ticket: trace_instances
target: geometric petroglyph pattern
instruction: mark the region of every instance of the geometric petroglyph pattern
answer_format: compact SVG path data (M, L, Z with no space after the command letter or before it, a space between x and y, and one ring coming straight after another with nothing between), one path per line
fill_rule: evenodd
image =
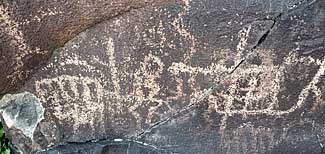
M324 40L321 27L315 28L319 23L310 24L302 20L314 13L295 16L293 11L281 13L275 11L265 12L264 8L246 8L236 1L199 1L184 0L182 5L134 9L124 15L119 15L114 19L99 23L81 33L54 52L50 58L22 87L19 92L29 92L36 96L44 108L44 118L29 137L33 138L37 147L43 148L64 143L71 144L83 142L88 145L93 142L112 141L118 145L125 141L139 143L147 147L154 144L154 147L188 151L179 153L207 153L204 149L213 153L222 153L219 149L228 153L240 153L241 150L250 153L257 151L268 153L281 144L324 133L323 122L325 62L324 56L322 56ZM6 20L11 28L3 29L9 34L19 37L18 42L25 51L21 50L22 55L13 55L14 58L28 54L31 48L27 45L14 20ZM25 59L18 59L13 73L19 74ZM308 30L303 30L303 26L316 31L309 34ZM18 81L24 74L12 79ZM8 12L0 7L0 12Z
M228 115L233 115L237 114L245 116L249 115L266 114L264 115L278 116L291 113L303 106L310 92L314 92L319 98L322 95L320 90L316 85L320 82L325 73L325 59L320 60L309 57L298 57L294 54L292 54L285 60L286 66L278 66L270 65L270 59L264 59L265 60L264 64L257 66L252 65L247 68L239 68L227 81L231 83L226 91L212 93L208 98L209 107L211 111L214 111L220 114ZM285 68L298 62L311 63L316 63L319 68L317 72L312 79L299 94L297 102L287 110L279 110L278 105L279 101L277 96L283 83L284 74L287 68ZM207 68L193 67L187 66L181 63L172 65L175 67L168 68L176 72L176 71L190 73L193 78L201 74L204 75L213 74L215 70L219 70L227 71L227 69L222 67L222 66L217 69L214 64ZM266 51L265 53L271 53ZM263 57L267 58L271 57Z
M38 72L30 82L34 87L34 94L38 96L43 104L50 107L53 116L63 123L70 120L73 124L74 131L78 131L80 127L90 126L106 130L107 120L113 128L127 127L132 128L135 133L153 125L171 114L191 104L195 99L199 98L209 90L212 84L219 82L225 88L221 90L215 90L205 98L203 103L208 103L208 112L215 112L223 116L221 127L226 125L228 117L235 115L248 116L257 115L280 116L291 113L302 107L310 93L315 93L318 100L322 92L317 85L323 78L325 71L325 59L315 59L309 56L301 57L295 52L291 52L285 59L283 65L274 65L274 52L270 49L255 49L256 57L260 58L261 64L252 64L247 61L230 76L224 75L244 57L250 54L248 51L257 43L260 34L264 34L273 22L269 20L253 22L237 32L237 44L234 49L216 47L213 51L199 51L200 41L196 40L195 36L185 25L184 16L191 9L187 2L184 9L172 18L170 22L154 21L153 25L134 25L134 29L140 31L135 34L126 32L120 35L113 35L112 31L118 29L128 24L129 20L112 20L113 25L99 27L95 32L90 30L82 33L53 55L49 63ZM281 110L278 105L282 103L279 99L280 91L284 88L285 80L285 74L296 65L316 65L318 70L308 84L301 90L296 102L287 109ZM136 36L138 42L126 42L122 46L119 41L124 34L128 37ZM175 38L174 34L181 37L174 42L168 41L170 37ZM175 48L180 44L186 44L187 48ZM171 34L163 29L172 28ZM232 65L228 66L228 61L234 61ZM138 28L148 26L142 30ZM255 28L259 26L267 28Z
M238 114L245 116L260 114L275 116L279 116L290 113L303 106L309 92L314 91L320 95L316 85L325 73L325 60L318 60L310 57L300 58L292 53L285 61L286 65L282 66L276 66L272 65L271 52L263 50L259 51L263 60L262 65L251 65L240 68L231 76L223 78L221 77L224 72L229 72L231 69L222 64L213 63L206 67L196 67L187 65L182 62L174 62L167 69L160 58L151 54L145 55L143 61L140 61L138 67L133 70L124 70L118 68L119 62L117 60L113 39L109 37L105 43L105 51L101 51L107 56L107 60L103 60L99 57L94 56L86 58L83 56L70 51L67 56L62 56L58 63L59 67L54 66L54 62L50 64L42 70L50 70L58 72L66 72L64 69L77 66L79 72L88 71L92 72L91 76L64 74L54 77L40 79L35 81L35 89L42 102L51 102L54 110L53 115L61 120L66 119L71 119L74 123L74 127L76 130L80 127L87 124L93 126L95 121L104 127L104 123L103 116L108 113L115 114L128 114L135 118L136 126L140 130L142 121L141 117L145 113L139 108L147 108L147 114L144 122L148 125L154 124L153 117L158 114L162 114L176 111L172 107L174 101L178 99L184 95L182 90L185 85L181 74L187 74L190 76L188 80L190 88L193 92L189 96L191 99L200 97L204 93L204 89L196 84L201 78L206 79L212 82L215 77L228 82L228 86L225 91L215 92L208 96L209 111L218 113L224 115L224 121L230 116ZM310 82L301 92L298 100L292 107L287 110L279 110L278 105L279 101L277 97L283 81L283 75L286 71L286 66L290 66L300 61L306 63L316 63L319 67L318 71ZM176 89L169 89L174 95L163 97L157 97L160 95L167 95L161 93L161 76L166 69L169 75L169 80L176 81ZM128 77L132 78L132 84L128 86L132 91L128 93L123 92L122 87L124 80ZM112 123L126 126L125 119L114 118ZM99 66L108 70L107 72L103 72L104 69L98 69ZM65 102L77 102L75 103L62 103L62 99ZM160 113L161 108L164 108L164 112ZM71 46L77 49L76 45ZM130 66L124 68L130 68Z
M109 37L105 43L106 46L104 51L100 51L107 58L106 62L96 55L88 56L73 52L73 48L78 48L78 45L73 45L71 51L63 51L59 58L54 56L53 60L38 72L46 76L51 75L42 79L35 75L33 83L35 92L40 99L42 103L47 104L47 106L51 106L52 114L63 123L67 121L72 121L73 127L76 131L85 125L94 126L99 124L104 131L104 123L105 119L103 116L109 114L115 118L111 118L112 124L121 125L115 127L125 127L129 125L123 117L127 113L135 118L137 124L141 124L141 115L142 111L136 111L140 106L148 107L148 116L152 117L159 113L157 110L162 106L166 106L171 109L165 101L156 97L160 89L159 84L155 81L159 76L164 68L164 65L158 57L148 54L144 59L139 66L132 74L122 69L118 70L115 54L113 40ZM128 85L131 92L126 94L121 87L123 80L128 77L132 79L132 85ZM152 124L151 119L147 118L145 123ZM87 75L77 73L92 72ZM53 72L59 75L51 76Z

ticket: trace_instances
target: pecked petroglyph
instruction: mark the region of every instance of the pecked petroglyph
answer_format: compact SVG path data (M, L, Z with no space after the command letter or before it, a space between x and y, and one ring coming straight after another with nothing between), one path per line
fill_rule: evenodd
M183 9L173 21L172 24L177 32L184 38L189 42L189 48L185 55L184 54L184 59L185 63L189 63L191 58L197 51L196 52L197 45L197 41L193 34L190 33L190 31L188 31L186 25L184 21L184 16L188 13L191 8L191 0L183 0L185 6Z
M292 64L298 61L302 61L306 63L316 63L319 67L319 69L311 81L301 92L298 100L290 109L283 111L277 109L279 101L277 98L281 85L283 82L283 74L286 70L285 66L271 66L267 63L260 66L245 68L238 69L230 78L231 84L228 88L229 94L222 92L213 94L208 97L208 101L210 110L225 115L225 117L237 114L245 116L252 115L265 114L263 115L278 116L285 115L293 112L302 107L306 101L305 100L308 96L310 92L314 92L319 100L321 96L321 91L316 85L321 79L325 72L324 68L325 64L325 59L320 60L309 57L305 58L298 58L295 54L291 54L286 61L287 66ZM221 69L214 69L213 64L209 68L191 67L180 63L178 64L174 64L168 69L176 75L182 72L187 72L194 76L201 74L207 75L208 74L213 74L215 70L230 71L222 66ZM241 87L239 83L241 79L247 80L248 86L246 87ZM240 95L241 91L245 93L245 95ZM221 74L215 73L214 76L217 76ZM258 86L257 82L261 82Z
M103 92L103 88L100 82L91 78L85 77L70 76L66 75L63 75L58 77L52 78L43 79L35 82L35 89L38 93L37 94L42 102L52 102L51 106L53 106L54 111L53 115L60 119L72 118L74 122L75 127L73 128L78 129L78 125L83 125L87 124L94 125L93 122L95 121L100 122L104 122L100 114L94 114L98 112L103 113L104 107L103 101L100 99L104 96ZM83 104L83 108L75 103L67 104L60 104L61 98L69 102L88 102ZM44 86L47 87L47 91L42 90ZM94 101L96 97L98 101ZM95 90L91 90L92 87ZM78 90L82 88L82 91Z
M235 52L231 53L230 49L216 49L210 56L222 59L211 63L205 67L193 66L188 62L194 59L195 44L191 44L190 50L184 49L183 56L188 57L178 61L173 61L170 65L166 65L164 60L152 52L144 53L142 58L135 61L131 53L126 53L117 49L114 37L107 34L101 39L92 37L89 42L82 42L94 46L98 46L99 50L89 53L86 46L82 47L78 44L70 44L71 48L66 48L58 56L53 58L55 62L50 63L41 70L47 72L57 72L57 76L35 80L36 93L41 96L42 103L51 102L55 108L54 116L60 119L73 119L75 130L88 123L92 125L99 119L105 119L106 111L113 117L122 113L133 117L137 129L141 130L141 124L152 125L159 119L177 110L174 106L184 107L210 90L206 87L215 82L225 80L229 83L220 83L227 85L226 91L211 92L207 98L208 112L214 112L223 115L222 127L226 125L228 117L235 115L249 116L258 115L282 116L293 112L302 107L309 92L314 90L319 100L320 91L316 85L324 72L323 62L312 58L300 58L293 54L288 56L284 66L277 66L272 63L273 56L271 51L262 49L258 50L258 55L262 60L262 65L254 65L248 64L237 70L233 75L224 77L224 74L234 69L225 65L229 55L233 53L232 60L237 61L243 58L259 37L259 33L265 32L272 24L263 22L255 22L244 27L238 34L239 41ZM301 93L298 101L290 109L282 111L278 109L279 101L277 97L284 81L283 77L287 68L298 61L304 61L308 64L315 63L320 67L313 80ZM148 44L152 38L143 39L147 46L163 46L168 36L163 30L165 25L160 20L157 24L157 31L148 28L149 33L157 33L162 41L155 44ZM182 41L198 42L188 36L195 36L178 27L183 28L183 16L189 8L184 11L175 17L174 28L186 39ZM113 27L119 27L128 20L116 20ZM76 102L71 106L65 106L59 102L62 100ZM63 108L71 108L70 113L62 115ZM166 79L174 84L165 90ZM115 123L122 123L128 121L121 116ZM259 25L266 25L265 29L255 30ZM90 39L82 34L80 39ZM87 106L87 109L80 110L83 106ZM100 113L92 117L91 113ZM183 90L188 87L189 93ZM252 38L256 32L258 37ZM124 127L129 123L123 123Z
M122 0L117 2L113 1L97 1L81 0L59 1L35 1L27 3L14 0L2 0L0 6L0 27L1 54L0 61L2 74L1 76L0 93L4 94L10 91L16 90L35 72L37 68L44 64L52 54L54 50L63 46L68 41L80 33L100 22L112 19L130 11L148 7L165 5L166 4L174 4L174 1L141 1Z
M120 141L143 140L143 146L147 147L151 144L174 150L178 153L253 153L257 151L261 153L282 153L272 151L282 145L289 147L301 147L298 142L310 143L315 150L314 135L324 136L324 113L324 58L322 54L324 40L322 27L323 19L323 2L315 0L265 1L248 0L244 1L210 0L182 0L181 4L151 5L157 1L135 1L123 0L118 2L81 0L43 3L32 2L24 8L17 3L18 11L0 7L0 16L6 19L0 24L5 34L0 36L22 38L11 45L22 47L19 53L8 51L11 57L24 56L19 63L23 67L15 69L25 71L24 67L33 67L42 61L44 64L23 87L19 92L28 92L36 96L44 108L44 118L27 137L36 139L34 144L29 147L42 148L67 143L69 148L71 142L84 142L89 145L100 140ZM56 49L52 54L46 54L46 59L41 52ZM14 1L5 1L9 7L16 5ZM38 46L40 52L34 57ZM289 8L293 2L297 7ZM26 10L20 18L21 10ZM17 140L19 136L14 136L12 140Z
M48 51L42 51L38 48L32 50L28 44L26 42L25 37L22 31L19 30L19 27L20 23L16 21L9 15L12 12L9 12L8 8L6 8L2 5L0 5L0 21L1 21L0 25L1 29L0 33L7 36L3 37L7 39L8 39L9 37L10 41L9 45L16 49L16 52L14 52L13 59L13 72L7 76L5 77L10 80L10 84L13 84L17 82L17 80L21 80L25 78L25 76L30 73L27 71L23 71L22 68L24 66L23 59L28 55L34 52L37 54L43 54L47 52Z
M139 67L133 71L129 72L117 69L119 64L115 59L114 41L109 37L103 44L107 46L100 52L105 55L104 57L90 56L88 59L78 53L70 52L63 52L60 57L54 57L52 62L40 70L42 72L56 72L59 76L35 79L32 84L34 85L35 91L41 102L53 107L53 116L63 121L72 120L74 131L76 131L85 125L93 126L98 124L103 127L99 128L104 130L104 115L110 114L113 116L119 114L128 114L136 118L137 124L141 124L141 112L136 110L140 107L148 106L148 117L160 116L158 110L163 106L167 106L171 109L167 101L156 97L159 93L160 87L156 81L164 69L164 65L161 61L159 57L150 54L144 57L144 61L139 63ZM123 76L127 76L132 78L132 85L128 88L132 89L132 93L126 94L121 92L121 83L125 82ZM153 123L151 118L149 118L144 121L149 124ZM85 72L90 72L89 76L84 75ZM62 99L65 102L75 102L73 103L62 103ZM80 72L74 74L76 68ZM126 120L121 117L121 122ZM73 45L72 48L79 50ZM103 68L98 69L98 65ZM139 130L141 126L136 126ZM117 121L113 123L121 123ZM128 125L127 123L122 125Z

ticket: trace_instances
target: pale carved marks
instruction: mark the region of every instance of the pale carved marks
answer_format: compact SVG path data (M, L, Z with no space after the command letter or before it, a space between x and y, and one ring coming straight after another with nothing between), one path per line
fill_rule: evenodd
M244 26L238 33L237 38L238 36L239 41L236 47L237 53L238 51L238 56L242 59L246 59L250 58L251 54L257 54L251 51L258 46L264 38L262 37L266 37L271 29L272 29L275 23L276 22L270 19L268 20L256 20L249 24Z
M115 57L114 44L112 38L108 38L108 40L106 42L107 47L106 48L106 53L109 58L108 60L109 64L110 65L108 65L111 70L111 78L114 90L113 90L116 95L119 95L120 89L118 77L118 71L116 65Z
M130 71L121 69L121 57L118 57L114 48L114 39L108 38L104 42L105 50L97 51L105 54L105 58L93 56L88 59L82 60L81 55L85 53L71 55L72 59L68 65L78 65L79 69L84 66L87 65L83 71L93 71L99 74L91 77L103 87L104 98L113 103L108 107L112 114L120 114L127 113L133 117L138 129L141 129L140 123L143 123L143 113L139 108L145 108L148 110L146 114L145 124L150 125L154 124L154 116L163 116L175 110L171 107L176 99L184 96L184 88L188 82L191 91L189 98L193 100L201 96L207 89L207 83L212 83L223 78L222 74L231 70L225 66L225 58L229 51L223 50L216 50L214 56L219 56L221 60L206 67L192 66L185 60L181 62L173 62L171 66L165 66L164 61L158 56L152 53L144 54L143 59L134 63L126 64L130 66L136 63L136 67ZM282 81L281 77L283 73L279 67L272 64L271 52L260 50L263 61L261 65L250 65L231 76L226 78L230 84L228 93L221 92L209 95L209 110L226 116L231 116L235 114L239 114L244 116L260 114L275 115L281 115L286 113L286 111L278 111L277 108L278 101L276 97ZM254 47L260 38L270 27L274 23L271 21L256 21L239 33L240 42L238 46L238 55L231 58L236 59L240 59L250 48ZM170 80L175 80L176 84L176 89L170 89L174 96L158 97L163 95L160 80L164 70L171 74ZM125 83L125 76L132 78L132 83L129 88L133 92L129 93L122 92L121 84ZM93 66L95 63L111 71L104 72ZM189 77L187 81L181 77L180 73L187 74ZM203 86L197 83L208 79ZM100 101L93 99L89 99L94 102L97 103ZM159 23L160 29L164 24ZM186 105L189 102L180 102ZM268 81L275 78L274 82ZM260 26L260 30L255 30ZM190 60L194 56L189 56ZM82 82L77 80L78 84ZM161 108L164 108L161 114ZM161 33L159 36L164 37ZM103 106L107 107L107 103ZM123 117L119 120L123 121ZM120 125L128 125L126 123Z
M41 54L45 54L47 51L42 51L38 48L32 49L27 43L24 36L23 32L19 29L20 23L14 20L10 15L9 9L2 5L0 5L0 16L1 38L3 47L0 48L1 54L1 59L0 63L2 66L1 70L4 72L11 72L5 76L2 82L7 82L2 85L10 84L9 85L1 87L6 89L0 89L0 92L8 90L13 86L19 81L23 80L29 75L30 71L23 70L25 66L24 61L28 55L32 53ZM15 50L11 55L5 55L8 49L11 48ZM6 65L10 66L10 70L3 70L8 69Z
M244 115L253 111L258 110L262 110L261 112L266 112L264 110L268 110L272 105L266 104L270 101L267 99L272 91L275 89L270 86L277 84L267 80L273 79L275 75L276 68L271 68L266 64L259 66L247 66L251 68L239 69L231 76L224 76L225 73L230 71L231 69L226 67L222 64L212 64L206 68L195 67L191 67L180 63L176 64L175 62L169 69L172 73L176 75L179 73L184 72L189 73L195 80L200 75L204 76L213 83L213 82L222 81L221 85L222 84L226 84L224 82L226 79L229 85L228 90L215 93L215 92L207 97L209 106L209 110L214 111L220 114L228 115L228 112L231 116L232 112L238 112ZM202 88L193 86L192 85L193 93L190 98L197 98L202 90ZM271 88L266 90L264 87ZM274 71L269 71L271 69Z
M313 93L316 97L315 102L312 107L311 110L312 111L318 111L325 107L325 97L324 93L325 89L325 75L322 76L321 75L318 83L319 84L312 85L312 88L310 88L314 90L310 92Z
M226 127L228 118L234 115L238 115L243 117L264 115L279 116L286 114L287 110L279 112L277 95L283 81L283 75L287 67L290 67L290 63L283 67L273 65L272 50L257 50L262 62L258 65L248 65L238 69L234 76L224 77L223 74L231 70L226 64L227 59L233 59L237 60L245 56L246 52L259 40L260 35L254 35L258 22L248 25L248 29L243 30L243 35L238 35L242 41L237 51L231 51L227 49L216 49L210 56L217 57L221 60L205 63L207 66L197 65L193 66L189 61L196 58L180 50L180 55L185 56L190 60L174 60L172 56L161 56L166 52L165 48L159 49L162 55L158 55L155 49L166 44L169 34L164 31L165 23L160 21L155 25L158 25L158 31L153 31L149 33L157 33L162 41L155 44L148 43L149 50L141 46L137 48L138 42L128 49L128 43L123 44L127 50L116 50L120 46L116 44L119 40L107 33L95 35L110 35L102 43L96 38L92 38L91 44L86 41L74 46L76 50L68 49L56 56L61 56L68 52L73 53L58 61L48 65L60 65L52 72L61 72L57 74L48 74L49 81L39 82L41 86L54 85L55 89L65 89L58 92L46 91L49 96L53 95L61 100L55 99L54 104L58 104L56 110L60 111L64 105L62 100L75 101L75 105L66 107L78 112L79 108L89 107L72 117L78 122L74 127L78 129L87 124L82 122L88 120L90 125L99 124L101 129L108 130L102 127L108 127L112 130L118 131L128 127L137 128L131 130L133 134L149 125L154 125L157 119L179 111L173 105L182 103L180 110L185 110L187 104L207 98L208 112L215 112L224 117L222 127ZM215 92L208 88L209 84L224 78L228 81L229 89ZM96 121L101 118L97 113L110 119L111 125L106 125ZM175 82L175 88L166 89L162 86L166 80ZM263 34L271 22L264 22L260 25L267 27L258 30L258 34ZM114 22L121 26L126 25L124 21ZM85 46L92 46L94 50L83 49ZM133 52L140 55L138 59L134 59ZM74 99L74 94L79 94L80 100ZM62 117L56 115L57 118L67 119L71 117ZM167 74L168 78L162 78L163 73ZM290 55L291 59L298 60L295 56ZM93 53L88 57L85 51ZM191 39L179 38L186 42ZM155 42L155 40L148 38L149 42ZM93 89L102 89L100 93ZM72 70L75 72L64 71L64 69ZM202 56L199 51L196 56ZM94 117L87 116L96 113ZM46 70L53 70L52 66ZM54 100L49 100L49 105ZM178 99L183 97L190 99ZM198 57L199 61L204 58ZM172 63L170 66L166 61ZM91 107L95 104L97 108ZM141 50L131 50L136 48ZM129 82L126 78L131 78ZM208 118L213 119L213 116Z
M160 86L157 81L160 77L162 73L166 69L161 59L153 54L144 55L143 61L135 62L139 65L133 70L127 70L121 69L121 57L116 57L116 53L114 47L114 42L112 38L107 38L103 44L106 50L94 51L98 52L84 59L82 50L78 44L71 45L74 50L70 49L66 49L61 53L57 53L56 57L63 56L60 58L54 58L54 62L49 63L42 71L54 73L46 75L45 79L40 79L34 83L37 85L36 90L41 95L47 95L42 98L54 98L56 99L44 100L50 104L57 104L56 110L61 112L57 112L54 116L60 119L68 119L72 117L60 116L65 109L61 109L63 103L58 100L62 99L68 102L77 102L72 108L81 108L81 104L86 103L94 105L97 103L101 106L103 101L107 109L113 117L119 117L113 124L122 123L124 117L116 115L125 113L133 115L139 129L142 118L139 108L148 108L148 115L145 119L145 123L149 125L153 123L155 116L162 116L173 109L167 101L178 98L172 98L162 99L157 97L160 93ZM74 125L75 131L82 125L84 125L86 120L93 121L96 119L90 119L85 116L79 116L88 112L80 111L82 112L71 118L76 120ZM132 89L132 93L123 93L120 85L124 83L125 76L132 77L132 84L129 89ZM96 89L103 89L101 96L88 85L93 84ZM82 97L77 100L74 96L88 96L87 92L95 95L86 99ZM101 108L90 108L89 114L95 112L96 110L101 111ZM101 43L95 42L90 43L101 46ZM105 72L102 68L106 68L110 72ZM97 55L107 55L102 57ZM58 88L57 92L53 90ZM103 99L94 99L103 97ZM133 65L132 61L129 65ZM129 125L127 123L122 125ZM39 87L45 87L43 89ZM77 110L72 112L78 112Z
M83 140L83 138L77 138L83 136L82 131L83 128L89 129L90 133L85 135L91 138L95 136L96 130L105 131L105 119L104 115L105 111L105 105L107 95L113 95L112 92L107 92L103 89L110 86L103 75L103 69L97 67L99 66L108 68L109 64L100 60L99 56L89 56L89 58L82 57L80 53L74 52L80 48L79 44L74 44L68 48L64 48L60 53L56 52L48 65L41 69L31 82L34 88L33 92L40 97L41 101L48 109L46 116L47 120L59 119L56 128L66 124L71 125L70 130L65 133L73 132L70 140L73 141ZM82 36L83 40L87 36ZM88 76L84 74L88 72ZM114 112L113 109L109 112Z
M272 59L272 55L267 55L272 52L266 50L258 50L259 53L264 56L262 64L258 66L254 65L249 65L244 68L239 68L232 76L223 79L231 83L226 91L219 92L215 92L208 96L209 112L215 112L224 115L221 126L225 127L228 116L239 115L245 116L256 115L282 116L293 112L302 107L310 92L313 91L319 100L321 96L321 91L316 85L320 80L324 74L324 60L319 60L311 58L312 57L305 58L292 54L287 58L284 66L276 66L271 64ZM278 105L279 101L277 97L284 81L283 79L283 75L289 67L298 61L306 61L306 63L314 63L319 66L319 69L308 85L300 92L297 102L287 110L279 110ZM191 67L181 63L177 64L173 64L169 69L170 71L175 73L186 72L194 76L201 74L206 75L209 73L216 73L211 76L222 76L222 74L215 72L215 70L226 71L228 70L224 67L220 67L219 69L211 69L214 64L207 68ZM191 87L199 90L193 90L196 91L201 91L199 87ZM195 92L192 97L196 97Z
M287 130L292 128L275 129L264 127L258 127L251 122L243 123L238 127L226 129L228 118L235 115L240 116L244 119L247 117L265 117L282 118L300 109L308 102L307 99L312 91L321 91L318 86L313 86L322 81L324 74L325 59L320 60L309 57L300 57L292 52L285 60L285 64L281 66L272 65L273 56L271 51L264 49L256 50L264 56L262 65L254 67L250 65L246 65L236 71L233 76L229 77L230 83L229 89L222 92L213 92L208 95L207 100L209 112L215 112L223 116L219 134L222 141L217 143L217 148L226 153L250 153L250 151L261 151L264 153L268 153L283 142L289 142L295 139L287 137ZM291 69L296 69L293 66L302 62L306 66L313 64L319 66L317 72L310 81L298 95L299 99L287 110L282 110L278 108L278 104L287 102L279 102L277 96L285 83L283 74L288 72ZM178 118L178 126L172 121L177 120L175 115L151 128L156 129L155 136L149 137L149 140L155 140L159 138L163 139L163 135L159 133L165 129L179 127L183 128L182 124L185 119ZM170 69L175 75L186 72L191 73L195 75L200 74L208 74L214 70L207 71L207 68L190 67L182 63L178 64L175 63ZM218 104L228 104L227 110L223 108L214 108L213 103ZM241 79L247 80L247 87L241 87ZM225 99L218 99L210 100L211 96L222 97L223 95ZM166 121L170 121L170 126L157 128L166 123ZM193 97L198 99L205 98L204 94L198 94L199 97ZM248 91L242 98L239 91ZM153 130L150 129L138 136L142 137L145 134ZM213 130L219 128L212 128L209 133L213 134ZM190 113L196 114L196 111L190 110ZM239 107L235 104L241 101ZM302 139L300 135L293 136ZM213 116L208 119L219 118ZM317 98L320 99L321 95L317 95ZM312 102L312 105L317 104L317 102ZM202 99L197 103L203 103ZM205 89L201 93L210 89ZM191 126L191 130L196 129ZM203 127L204 130L209 128ZM200 89L198 86L194 88ZM292 125L288 127L294 127ZM176 135L177 130L174 135Z
M45 21L46 23L46 20L52 16L54 17L57 16L63 16L64 14L65 13L61 10L62 8L55 7L51 8L41 7L40 9L39 7L39 11L38 9L35 14L30 14L29 17L30 15L30 20L26 19L20 24L24 24L28 25L32 23L32 22L36 22L40 23Z
M237 46L237 51L240 53L246 50L247 50L247 44L249 43L247 43L249 36L249 34L251 30L252 26L250 25L249 25L245 27L241 30L240 30L238 34L239 42ZM248 48L248 50L252 49L250 48L252 47ZM240 56L243 57L244 57L244 55Z
M87 56L84 49L77 44L70 44L70 47L65 48L59 53L55 53L55 56L51 59L49 64L43 68L38 72L42 76L35 76L32 85L34 84L35 94L40 97L41 102L50 108L48 114L58 119L61 125L65 123L71 123L75 136L82 136L82 127L90 128L93 133L95 129L104 130L108 129L105 124L108 120L112 127L118 132L121 127L134 130L141 130L143 123L147 125L151 125L155 119L159 118L165 112L159 111L163 107L168 107L168 110L172 110L167 101L157 97L160 93L160 87L157 81L165 68L160 58L151 54L145 56L143 61L136 62L140 65L133 70L123 70L130 67L133 63L129 63L125 68L120 69L122 61L116 54L114 46L114 40L108 37L102 44L104 48L93 55ZM131 83L128 83L128 88L132 90L130 93L125 93L121 87L125 82L126 76L132 79ZM140 108L147 108L147 113L142 112ZM89 133L88 136L92 136L95 134ZM147 118L141 118L146 114ZM79 138L75 138L72 140L79 140ZM91 43L96 43L92 40ZM101 57L97 56L104 55Z
M146 102L149 104L157 104L152 106L147 106L148 108L148 116L146 120L147 125L148 124L152 124L155 117L155 116L160 113L158 112L159 108L163 106L167 106L169 110L173 109L168 105L166 100L156 97L161 94L160 93L161 88L158 82L157 81L160 77L164 68L164 65L159 57L149 54L149 55L145 57L143 62L139 63L141 64L139 68L133 75L135 80L134 81L133 85L135 97L136 98L138 102L142 102L142 103ZM141 105L140 103L138 106ZM134 107L131 108L135 108L135 105ZM140 114L142 113L137 113Z
M179 13L172 23L176 31L177 32L189 42L189 47L188 51L184 52L186 53L184 56L184 62L187 63L191 63L191 59L193 55L197 52L197 41L193 34L190 33L187 29L186 25L184 21L185 16L189 11L191 7L191 0L183 0L184 4L185 4L182 11Z
M154 6L159 6L167 4L173 4L178 2L172 1L159 0L151 1L143 0L135 1L128 0L114 1L91 1L87 0L53 1L35 1L26 3L18 0L2 0L0 6L0 24L1 28L0 33L1 48L0 63L2 67L0 68L1 72L5 72L1 75L0 86L0 93L4 94L10 91L17 90L38 67L46 62L51 55L53 50L62 46L68 41L86 29L95 25L100 22L114 18L130 11L142 8Z
M293 112L295 110L303 106L304 102L308 101L306 100L311 92L313 92L316 98L316 105L317 103L317 102L321 102L321 98L324 93L317 85L323 80L324 80L325 72L325 57L322 58L324 59L318 60L316 58L316 60L310 57L308 59L310 59L316 63L319 67L319 68L317 72L312 79L308 84L301 92L298 98L298 103L297 101L296 105L289 109L289 112ZM308 58L304 58L306 59Z
M43 79L35 82L35 89L42 102L50 102L54 112L52 114L57 118L64 124L64 122L70 122L65 120L71 119L74 125L75 133L83 125L87 125L94 126L94 122L104 123L102 115L97 113L104 113L104 105L101 99L104 95L103 91L103 87L99 81L88 77L82 77L63 75L58 77L52 78ZM62 99L66 102L70 103L60 103ZM46 90L42 89L46 86ZM102 128L105 125L101 124Z

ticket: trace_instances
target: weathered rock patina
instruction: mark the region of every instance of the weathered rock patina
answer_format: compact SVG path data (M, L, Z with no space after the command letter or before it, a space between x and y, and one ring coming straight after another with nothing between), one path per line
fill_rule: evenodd
M51 55L53 50L64 45L67 41L71 39L79 33L96 24L125 13L131 10L144 7L157 6L173 2L169 0L96 0L62 0L58 1L46 0L0 0L0 39L1 43L0 50L0 94L4 94L16 90L33 73L35 69L48 60Z
M39 122L33 134L33 143L17 145L26 149L30 152L49 153L108 153L114 151L120 153L321 153L325 135L325 60L324 56L325 36L325 2L320 0L285 0L281 1L271 0L258 1L252 0L185 0L180 4L175 3L162 6L134 9L122 15L107 21L99 23L76 36L54 52L44 66L34 73L16 93L27 92L35 96L45 109L44 119ZM15 137L31 138L27 136L11 136L12 141Z

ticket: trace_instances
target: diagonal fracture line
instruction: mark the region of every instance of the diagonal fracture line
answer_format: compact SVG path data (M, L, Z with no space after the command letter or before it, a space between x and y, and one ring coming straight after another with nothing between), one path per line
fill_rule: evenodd
M135 139L138 139L149 133L154 129L170 121L174 118L180 115L189 110L197 105L211 94L218 86L220 82L220 81L216 83L215 83L203 93L200 97L196 98L193 99L195 99L194 102L183 108L177 111L170 116L156 123L152 126L147 129L136 136L135 135ZM271 29L274 27L277 21L281 16L282 14L280 13L272 19L274 23L273 24L269 29L269 30L264 33L263 35L258 41L250 50L250 52L253 52L265 39L269 34ZM247 54L243 59L241 59L239 63L229 72L225 75L229 76L235 72L246 60L248 56Z
M195 99L194 102L185 107L178 111L174 113L172 113L172 115L156 123L152 126L146 130L136 136L135 139L138 139L151 132L152 132L152 130L170 121L174 118L180 115L189 110L197 105L211 94L218 86L220 82L218 82L214 84L201 95L200 97L194 98ZM239 67L241 65L244 63L245 59L242 59L231 71L227 73L228 76L234 73Z
M219 80L217 83L215 83L208 89L199 97L195 99L194 97L195 101L184 108L181 109L177 111L170 116L156 123L155 124L144 131L135 136L136 140L151 132L152 132L152 130L168 122L187 111L196 106L202 101L206 98L216 89L220 82ZM269 20L272 20L273 22L272 26L266 31L258 41L250 50L250 52L254 52L255 49L264 42L272 30L283 15L289 15L298 9L302 7L307 7L311 5L317 1L318 0L313 0L309 3L310 0L304 0L299 2L300 5L296 4L294 4L296 7L280 13ZM230 76L232 74L245 62L249 55L248 53L231 71L226 74L226 75ZM309 2L307 5L303 5L308 2ZM135 137L130 137L133 138Z
M170 121L174 118L180 115L189 110L197 105L206 98L216 89L220 82L216 82L218 83L215 83L203 93L200 97L196 98L193 99L195 99L194 102L172 114L172 115L156 123L155 124L139 134L135 136L135 139L138 139L151 132L152 132L152 130ZM255 48L263 42L269 33L270 31L274 26L276 22L276 19L282 15L280 14L274 18L274 23L270 29L260 38L258 42L250 51L250 52L254 51ZM246 61L247 57L246 55L231 71L226 74L226 75L230 76L232 74Z
M36 153L46 152L50 153L60 146L75 145L81 145L91 143L95 145L93 146L104 146L121 145L126 145L128 146L127 150L127 154L131 144L134 144L138 146L146 149L156 153L167 152L169 151L165 149L150 143L130 139L126 138L127 139L121 138L116 138L114 139L106 139L95 141L76 142L67 142L64 144L62 144L50 147L37 151Z

